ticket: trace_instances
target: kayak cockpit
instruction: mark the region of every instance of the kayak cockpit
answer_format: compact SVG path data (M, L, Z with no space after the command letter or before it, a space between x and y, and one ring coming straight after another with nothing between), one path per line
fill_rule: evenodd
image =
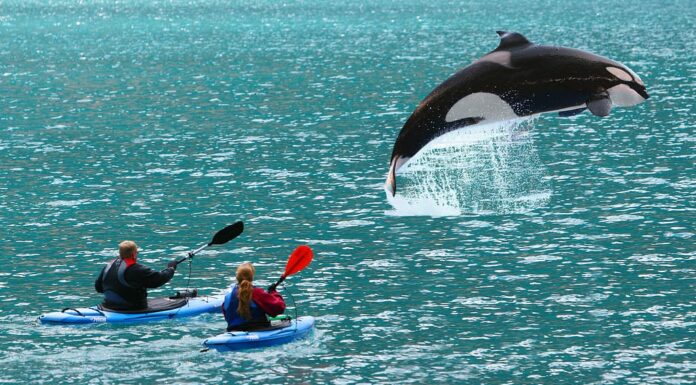
M188 303L188 298L177 298L173 299L168 297L164 298L148 299L148 307L141 309L129 310L113 309L107 308L102 305L98 305L99 310L116 313L129 314L135 314L150 313L175 309L182 307Z

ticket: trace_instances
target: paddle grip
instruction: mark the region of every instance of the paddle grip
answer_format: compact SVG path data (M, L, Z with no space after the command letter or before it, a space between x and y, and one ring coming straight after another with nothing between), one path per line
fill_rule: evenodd
M286 278L286 277L284 274L278 281L270 286L269 287L267 291L270 292L274 291L278 285L282 283Z
M194 254L193 252L189 252L187 256L187 257L181 259L175 262L177 266L181 263L191 258L193 258Z

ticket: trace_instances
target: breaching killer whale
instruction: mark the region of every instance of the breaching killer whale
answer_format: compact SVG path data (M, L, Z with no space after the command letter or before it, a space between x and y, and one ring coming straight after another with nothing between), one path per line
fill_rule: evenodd
M396 191L396 171L427 144L437 137L454 130L477 124L508 120L550 112L558 112L560 116L572 116L587 109L593 114L601 117L609 115L612 106L631 106L642 102L649 97L643 82L633 71L620 63L591 53L571 48L534 45L521 34L498 31L501 41L496 49L453 75L437 87L421 102L402 128L394 145L385 188L394 195Z

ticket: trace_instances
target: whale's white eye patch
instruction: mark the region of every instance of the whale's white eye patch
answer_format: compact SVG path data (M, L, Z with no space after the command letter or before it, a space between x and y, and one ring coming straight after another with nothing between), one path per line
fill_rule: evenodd
M634 72L629 68L627 66L626 68L633 77L635 81L636 82L640 85L644 86L644 84L640 77Z
M631 75L623 70L615 67L606 67L607 71L611 73L611 74L624 81L633 81L633 79Z

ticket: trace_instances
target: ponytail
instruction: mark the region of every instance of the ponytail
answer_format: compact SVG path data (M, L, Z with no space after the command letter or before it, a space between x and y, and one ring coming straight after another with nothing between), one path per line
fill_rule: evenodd
M249 263L243 263L237 268L236 276L238 283L238 289L237 294L238 300L237 313L247 320L252 320L251 311L250 307L253 289L252 282L255 271L254 267Z
M251 319L250 303L252 296L252 284L249 280L244 280L239 284L239 288L237 294L239 299L238 304L237 311L244 319L249 320Z

